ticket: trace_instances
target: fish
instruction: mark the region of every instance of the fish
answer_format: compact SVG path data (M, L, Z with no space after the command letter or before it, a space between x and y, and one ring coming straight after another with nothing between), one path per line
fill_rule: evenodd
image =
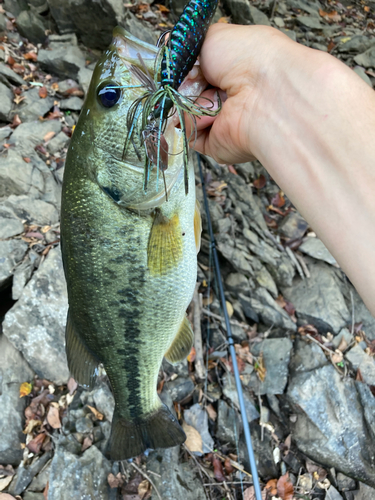
M161 401L157 393L157 379L163 357L174 364L189 355L195 337L185 312L193 296L197 273L197 254L200 244L201 222L199 207L195 198L195 183L193 165L190 161L189 192L185 194L181 131L170 119L163 134L171 154L165 173L165 185L158 177L158 168L151 169L146 192L143 183L145 154L140 133L133 136L135 148L128 148L124 157L123 147L127 131L126 120L129 107L143 92L129 67L145 65L153 73L157 48L139 40L120 27L115 27L112 41L95 68L90 86L68 150L63 182L61 224L62 256L67 285L69 306L66 330L66 351L70 373L77 382L86 387L94 386L100 364L104 367L114 395L115 403L108 454L112 460L123 460L137 456L148 448L167 448L183 443L186 437L177 419ZM200 89L196 80L192 86L197 93Z

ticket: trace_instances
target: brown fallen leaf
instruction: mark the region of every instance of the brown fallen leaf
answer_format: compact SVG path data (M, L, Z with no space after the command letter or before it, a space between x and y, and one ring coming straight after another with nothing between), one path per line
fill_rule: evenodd
M139 484L138 489L138 494L141 499L141 500L145 500L151 496L151 485L147 479L145 479Z
M217 415L217 413L214 408L212 404L211 403L206 406L206 411L208 415L211 420L216 421Z
M274 207L282 208L285 204L285 199L284 195L282 191L279 191L273 196L271 200L271 205Z
M224 467L226 472L228 475L234 472L234 467L233 467L229 458L226 458L224 463Z
M41 420L31 419L27 424L23 432L25 434L31 434L35 427L42 425L42 421Z
M21 119L20 119L18 114L15 114L13 118L13 120L10 126L11 128L15 128L19 126L22 122Z
M192 346L191 350L188 356L187 357L187 361L189 362L193 362L195 359L196 355L196 351L194 346Z
M124 480L120 472L115 476L111 472L107 477L108 485L109 483L110 488L117 488L123 485L124 481Z
M343 359L343 354L340 350L336 349L334 353L331 355L331 359L332 363L336 364L341 362Z
M222 17L216 22L221 23L226 23L226 24L230 23L230 18L228 17Z
M23 57L27 60L33 61L36 62L37 60L37 53L35 52L29 52L23 55Z
M93 440L88 436L86 436L83 441L81 451L82 452L91 447L93 443Z
M193 427L189 425L184 421L182 425L182 427L187 437L185 444L190 451L193 452L199 452L203 454L202 444L202 438L198 431Z
M49 483L48 481L43 491L43 495L45 499L46 500L48 499L48 497Z
M59 409L56 407L52 405L55 403L52 403L49 408L48 410L47 417L47 421L50 426L54 429L58 429L61 428L61 423L59 415Z
M89 405L86 406L91 410L91 412L94 414L95 418L101 421L104 417L102 413L101 413L95 408Z
M0 492L1 492L6 489L12 480L13 478L13 476L7 476L0 479Z
M48 92L46 87L44 86L42 87L40 87L38 93L40 98L44 99L48 96Z
M265 490L268 491L269 495L276 496L277 494L277 479L272 479L268 481L265 487Z
M285 475L280 477L277 482L277 492L278 496L280 496L282 500L291 500L293 499L294 487L290 479L288 471Z
M265 366L264 363L263 353L261 352L257 360L254 364L254 368L258 376L262 383L265 379L267 371Z
M218 482L224 482L226 479L224 475L224 473L222 465L221 460L214 455L212 457L212 462L214 470L214 474L215 478Z
M32 384L28 383L29 382L25 382L20 385L19 397L21 398L26 396L30 394L32 390L33 387Z
M8 56L7 63L8 64L11 66L13 66L15 64L15 60L12 56Z
M238 174L234 166L229 164L228 167L229 172L235 175L239 175Z
M40 434L39 434L32 440L26 445L30 452L37 454L39 453L42 447L44 441L46 437L46 433L42 433Z
M244 491L243 496L243 500L257 500L255 494L254 486L251 486ZM267 492L265 489L261 492L262 498L262 500L266 500L267 496Z
M47 133L46 133L44 137L43 138L44 142L46 142L50 140L55 136L55 132L51 131Z
M253 185L258 189L262 189L266 184L266 179L264 175L262 173L258 178L254 180Z
M68 381L67 385L69 392L70 395L72 395L76 390L78 386L78 383L71 377ZM47 231L43 231L43 227L42 230L42 232L47 232L48 230L47 228Z

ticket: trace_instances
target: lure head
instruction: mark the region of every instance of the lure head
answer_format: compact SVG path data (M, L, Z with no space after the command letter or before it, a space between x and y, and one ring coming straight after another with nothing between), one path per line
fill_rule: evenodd
M140 130L136 128L133 138L135 148L130 144L124 156L124 146L128 134L127 119L129 107L144 94L145 90L129 69L133 65L141 68L139 53L152 77L157 53L157 48L137 39L122 28L118 27L114 30L112 43L99 61L94 72L85 103L71 141L69 156L84 166L91 179L99 184L106 193L112 193L115 201L122 206L140 209L151 209L165 202L165 187L156 172L156 168L152 169L148 183L147 192L144 192L144 184L145 150ZM183 182L183 155L178 153L183 150L181 131L169 122L163 134L171 155L168 162L168 168L165 172L165 177L167 192L171 192L176 183Z

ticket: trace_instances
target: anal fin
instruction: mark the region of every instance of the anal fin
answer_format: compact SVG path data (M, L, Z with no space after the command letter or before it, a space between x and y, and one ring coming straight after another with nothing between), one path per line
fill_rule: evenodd
M201 241L202 223L200 209L200 204L198 200L197 199L195 204L194 219L194 231L196 250L197 254L199 253L201 245Z
M75 329L70 313L68 313L66 329L66 351L69 369L72 376L79 384L88 387L93 387L96 377L96 369L98 365L98 362L88 350L80 338Z
M165 357L170 363L175 363L179 362L183 360L187 357L190 352L193 345L194 339L194 334L192 330L191 326L186 316L183 320L178 333L168 351L166 352Z
M148 244L147 257L148 255L148 266L151 274L156 275L163 275L178 265L182 257L183 247L182 237L179 219L178 215L175 215L170 219L164 216L159 209L157 210L152 227Z

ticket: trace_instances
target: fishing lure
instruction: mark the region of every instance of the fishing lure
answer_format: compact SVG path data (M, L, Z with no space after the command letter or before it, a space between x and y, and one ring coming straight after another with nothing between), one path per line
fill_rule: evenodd
M146 155L144 179L144 188L146 192L152 164L157 166L157 179L161 170L165 181L164 172L168 165L168 152L166 142L163 136L168 119L175 110L179 117L183 138L183 153L185 192L188 193L188 143L192 136L187 137L184 112L192 119L193 136L196 131L195 117L204 115L213 116L217 115L222 105L218 95L218 109L212 109L213 105L207 108L195 103L191 97L184 96L177 91L179 87L194 65L199 54L205 37L219 0L191 0L185 7L174 28L170 31L167 43L161 45L155 64L154 80L150 75L140 56L141 64L143 70L133 65L129 69L146 90L144 94L134 101L129 110L127 117L127 125L128 133L124 148L124 157L128 146L131 141L138 156L140 156L132 138L135 131L140 128L141 140L145 147ZM137 120L142 121L139 128Z

